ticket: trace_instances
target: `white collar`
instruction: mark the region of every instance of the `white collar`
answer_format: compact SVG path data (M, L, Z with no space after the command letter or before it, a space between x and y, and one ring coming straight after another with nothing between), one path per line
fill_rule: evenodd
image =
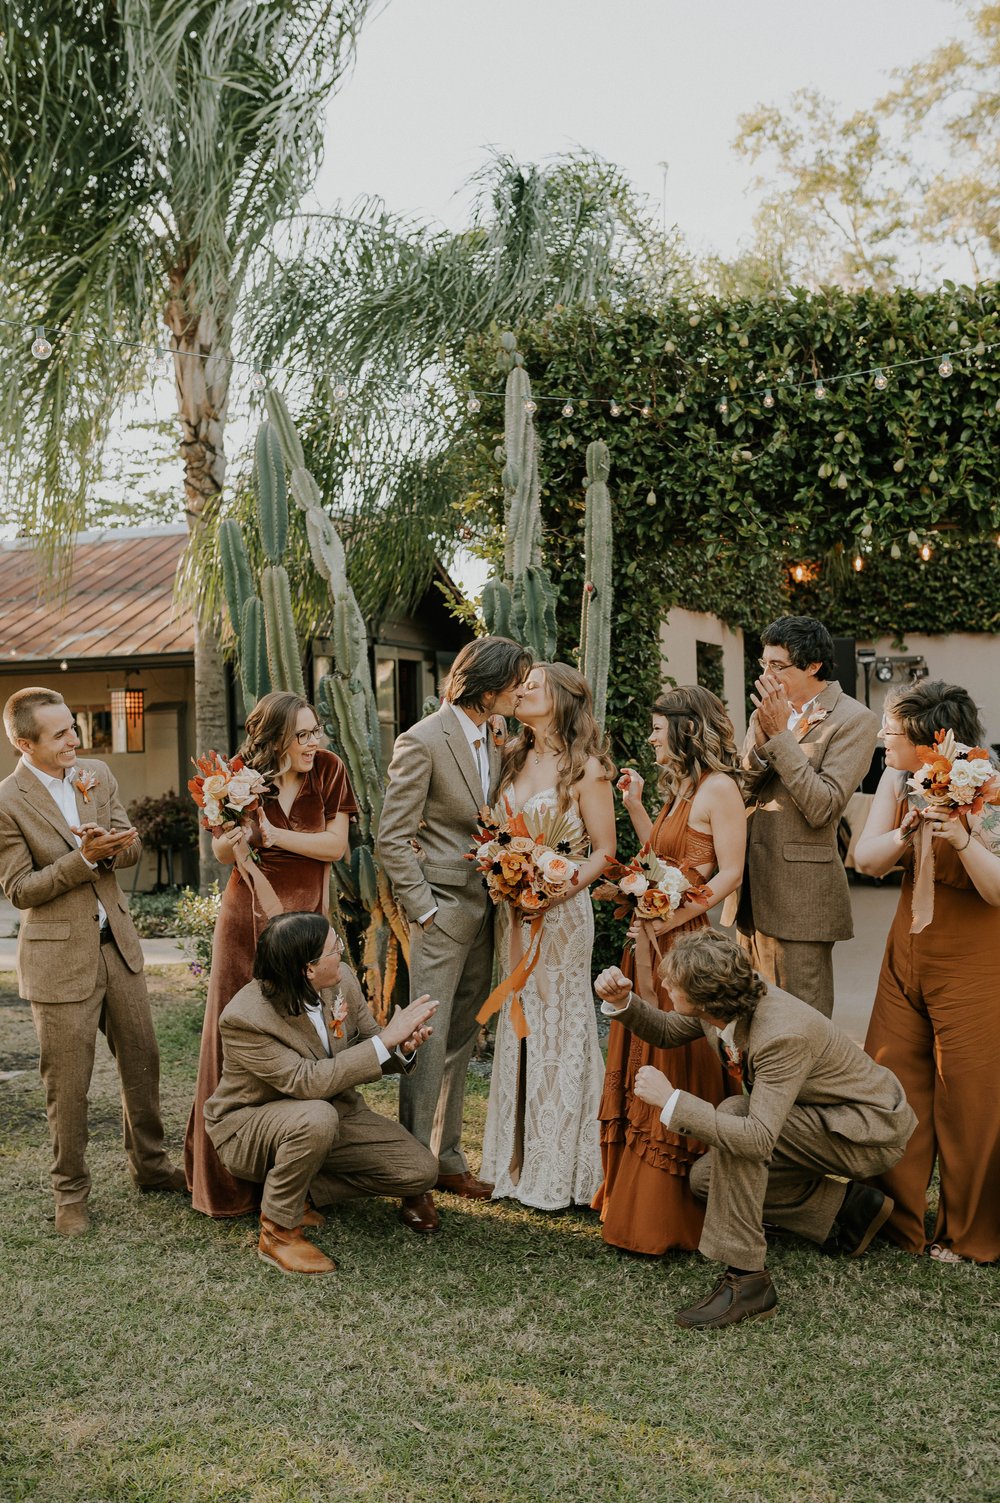
M77 766L64 770L62 777L57 777L44 772L36 766L22 754L21 763L29 769L44 786L51 788L71 780L77 775Z
M739 1019L734 1017L722 1030L718 1030L721 1040L731 1048L735 1048L735 1034Z
M474 747L474 743L478 738L485 747L487 739L487 724L477 725L464 710L453 704L451 707L469 743L470 747Z

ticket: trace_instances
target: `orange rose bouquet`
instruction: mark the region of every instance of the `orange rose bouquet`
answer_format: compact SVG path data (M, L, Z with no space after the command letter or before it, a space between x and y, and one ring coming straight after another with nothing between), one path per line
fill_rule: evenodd
M929 805L945 809L954 817L961 813L979 813L985 804L1000 804L1000 778L987 749L967 746L957 741L952 731L935 732L935 745L916 747L922 766L907 780L911 792L922 797Z
M260 807L262 798L271 791L268 779L255 769L247 766L238 755L228 761L213 750L194 761L200 775L188 781L189 791L202 813L201 820L203 827L217 833L228 823L241 824Z
M474 848L466 858L476 863L493 904L507 903L529 914L541 913L549 907L553 898L567 893L578 882L579 864L573 857L583 853L575 849L571 836L572 828L566 816L550 808L511 814L499 808L481 810Z
M710 889L705 885L689 878L679 866L661 857L646 842L628 864L616 863L594 891L594 898L616 902L615 917L621 919L632 915L645 920L665 918L685 904L706 900L711 896Z

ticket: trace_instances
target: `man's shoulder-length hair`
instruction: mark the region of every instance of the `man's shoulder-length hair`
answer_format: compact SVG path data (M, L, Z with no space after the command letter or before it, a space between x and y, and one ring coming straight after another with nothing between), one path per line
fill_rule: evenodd
M482 711L486 695L500 693L521 682L530 670L533 661L532 654L522 645L504 637L486 636L466 644L458 653L442 690L442 699L457 707Z
M668 986L673 982L699 1011L726 1022L752 1018L760 1000L767 992L767 985L753 969L745 953L735 941L715 930L708 928L680 937L668 952L660 967L660 977Z

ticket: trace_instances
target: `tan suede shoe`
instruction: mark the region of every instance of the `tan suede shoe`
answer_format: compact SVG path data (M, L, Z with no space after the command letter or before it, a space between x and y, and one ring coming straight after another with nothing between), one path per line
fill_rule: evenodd
M311 1200L307 1198L301 1223L301 1227L313 1229L321 1227L326 1224L326 1218L313 1204Z
M85 1200L69 1203L57 1204L55 1208L55 1229L58 1234L65 1237L77 1237L87 1234L90 1225L88 1208Z
M301 1225L294 1228L283 1228L261 1213L260 1222L261 1228L258 1245L258 1257L287 1274L327 1274L336 1270L337 1264L306 1239Z

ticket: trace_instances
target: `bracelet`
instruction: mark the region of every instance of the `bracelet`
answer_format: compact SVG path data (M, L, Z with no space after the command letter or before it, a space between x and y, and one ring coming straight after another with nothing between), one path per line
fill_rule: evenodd
M967 849L971 841L972 836L970 829L967 833L967 839L965 843L962 847L956 848L956 853L960 854Z

